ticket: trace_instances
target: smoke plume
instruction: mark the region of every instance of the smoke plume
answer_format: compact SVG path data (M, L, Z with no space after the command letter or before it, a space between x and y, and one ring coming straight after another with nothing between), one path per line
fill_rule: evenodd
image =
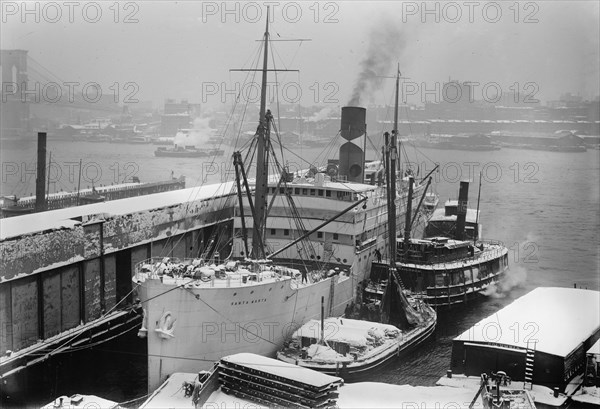
M527 273L526 269L520 266L511 266L509 270L505 274L497 284L493 284L489 286L483 291L480 293L491 298L504 298L513 288L518 287L526 281L527 277Z
M388 76L392 74L392 69L398 61L406 43L405 37L397 21L388 20L383 22L372 28L369 35L367 52L364 58L361 62L361 70L353 90L352 96L349 102L349 106L355 106L381 88L384 82L381 76Z
M209 118L196 118L193 122L193 127L187 133L179 132L175 135L174 144L181 146L194 146L199 148L204 147L208 144L210 144L210 139L214 131L209 125Z

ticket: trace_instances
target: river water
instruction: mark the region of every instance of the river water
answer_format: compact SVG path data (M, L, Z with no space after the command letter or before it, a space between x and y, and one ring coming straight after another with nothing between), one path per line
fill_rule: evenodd
M433 174L435 189L440 197L440 207L447 198L457 198L459 180L471 179L469 208L476 208L479 172L483 172L480 207L484 238L502 241L509 249L510 272L505 283L506 292L493 294L440 315L435 337L409 356L395 362L370 380L397 384L432 385L450 367L451 340L478 321L508 304L513 300L539 286L580 287L600 290L600 196L599 192L600 164L600 150L589 150L584 153L567 153L509 149L490 152L476 152L424 149L416 150L408 146L403 161L408 157L421 175L433 168L432 162L440 163L439 171ZM156 146L60 141L49 140L48 145L53 163L49 190L75 190L78 184L80 159L84 162L81 186L117 183L136 175L143 181L164 180L172 175L186 175L188 186L201 184L203 180L216 181L225 173L230 158L229 151L212 167L204 159L158 158L152 156ZM46 402L59 395L76 393L95 394L121 402L146 394L145 344L132 333L123 338L71 356L66 354L45 364L40 388L28 384L22 387L32 391L30 400L11 403L19 405ZM23 196L34 192L35 141L6 142L2 142L2 195L13 194ZM324 149L290 148L295 154L314 161ZM291 153L291 166L307 167Z

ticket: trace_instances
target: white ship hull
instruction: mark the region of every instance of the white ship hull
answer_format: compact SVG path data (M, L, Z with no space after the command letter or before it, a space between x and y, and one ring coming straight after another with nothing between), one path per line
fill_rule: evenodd
M288 278L283 280L256 283L226 288L186 288L163 284L158 279L146 280L138 289L140 298L149 300L143 306L147 312L148 332L148 390L154 390L172 373L181 371L194 372L208 369L223 356L243 352L249 352L273 357L285 340L300 326L309 320L320 318L321 297L324 297L326 314L336 316L343 314L347 304L352 300L357 283L365 277L351 277L340 275L312 284L296 288L296 281ZM169 312L175 321L172 337L154 330L160 329L162 315Z

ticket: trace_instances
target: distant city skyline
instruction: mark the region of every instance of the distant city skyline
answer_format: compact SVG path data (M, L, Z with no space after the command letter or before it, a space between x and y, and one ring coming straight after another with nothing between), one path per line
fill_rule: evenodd
M597 2L540 2L506 3L416 2L342 2L319 3L275 2L270 30L273 39L312 39L300 42L276 41L269 60L278 68L297 69L301 71L271 74L272 102L276 91L272 83L277 81L279 101L306 105L342 106L352 102L355 93L359 105L390 104L394 81L372 77L394 75L398 62L407 84L414 84L408 102L417 103L434 96L448 79L478 83L474 100L481 100L494 93L515 91L541 100L545 104L569 92L591 101L600 94L599 7ZM232 104L237 95L254 96L259 79L255 78L254 85L244 85L246 73L230 72L230 69L256 66L256 59L265 22L265 3L259 2L123 2L117 3L83 2L69 8L62 3L36 3L2 2L1 49L25 49L34 62L55 75L56 82L98 83L104 94L113 96L120 104L128 97L161 106L166 99L187 100L211 108Z

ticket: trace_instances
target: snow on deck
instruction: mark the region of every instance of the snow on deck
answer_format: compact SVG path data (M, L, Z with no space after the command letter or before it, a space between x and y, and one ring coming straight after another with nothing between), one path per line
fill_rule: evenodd
M233 181L220 184L214 184L153 194L110 201L29 214L8 218L0 219L0 240L52 229L72 228L82 222L73 219L99 214L110 216L124 215L179 205L188 202L207 199L216 196L229 195L232 191Z
M64 395L57 398L53 401L42 407L42 409L56 409L91 408L107 409L118 408L119 406L117 402L109 400L93 395L81 395L77 394L70 397Z
M535 350L564 357L586 340L600 328L600 292L591 290L568 288L560 288L540 287L517 299L496 313L480 321L453 340L457 341L472 342L496 345L501 344L526 349L528 340L537 340Z
M481 385L481 378L478 376L467 376L460 374L453 374L453 378L442 377L435 383L440 387L448 387L458 389L470 390L473 397ZM558 397L554 397L554 391L549 387L533 384L529 392L535 402L553 407L559 407L567 401L567 395L560 393ZM501 390L519 390L523 383L519 381L513 383L509 386L502 386Z
M402 408L440 408L444 407L461 408L467 408L469 403L473 399L475 391L469 390L460 390L450 387L430 387L403 385L395 385L383 383L367 382L345 384L338 389L339 396L336 407L340 409L353 408L367 409ZM253 408L260 409L265 407L251 401L225 394L219 389L210 396L202 407L207 409L220 408Z
M384 336L386 330L397 334L401 333L399 329L391 325L373 322L331 317L324 320L325 341L345 342L351 345L366 347L370 329L375 329L376 333ZM321 325L319 320L311 320L294 332L293 338L305 337L319 339L321 338Z
M238 353L240 354L230 355L222 358L221 361L244 366L255 370L269 373L273 375L285 378L299 382L311 385L317 388L321 388L333 383L340 383L344 382L341 378L328 375L277 360L250 353Z
M337 403L337 408L438 408L447 407L466 408L474 396L474 391L465 389L461 390L456 388L439 386L433 387L402 385L395 385L383 383L367 382L346 384L340 388Z
M147 409L190 408L194 407L191 396L186 398L182 387L183 382L187 382L194 383L198 378L197 374L189 373L182 373L178 372L172 374L140 407L140 409Z
M457 221L457 214L451 215L446 215L446 211L444 207L444 209L436 209L433 214L429 220L430 222L445 221ZM475 223L478 221L478 211L474 209L467 209L466 218L466 222Z

